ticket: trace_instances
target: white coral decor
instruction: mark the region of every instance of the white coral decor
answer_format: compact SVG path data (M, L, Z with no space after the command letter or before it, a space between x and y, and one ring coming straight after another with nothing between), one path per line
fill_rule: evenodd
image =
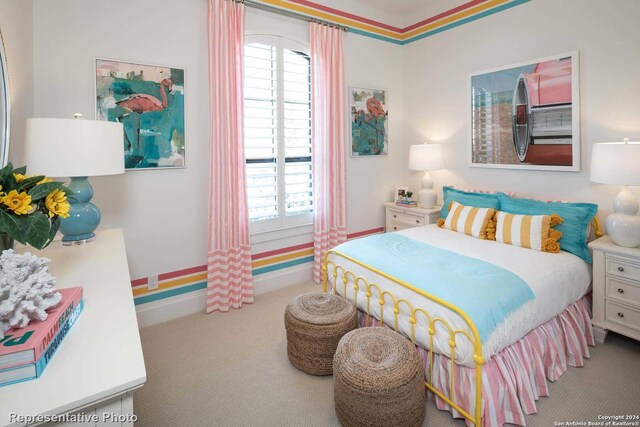
M0 339L4 339L4 333L11 328L22 328L27 326L31 320L45 320L48 316L47 310L56 306L61 301L61 294L54 289L55 278L48 273L48 267L49 259L36 257L28 252L22 255L17 254L12 250L4 250L0 256Z

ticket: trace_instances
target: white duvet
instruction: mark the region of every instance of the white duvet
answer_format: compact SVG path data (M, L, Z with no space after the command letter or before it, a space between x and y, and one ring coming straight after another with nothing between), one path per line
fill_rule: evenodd
M464 234L442 229L434 225L408 229L397 232L409 238L490 263L510 271L524 280L535 294L535 299L524 305L510 315L483 343L483 355L486 360L520 339L532 330L563 312L568 305L580 299L588 291L591 281L591 266L578 257L567 252L551 254L492 241L481 240ZM398 284L343 258L338 258L331 254L330 259L348 270L400 298L405 298L416 307L421 307L434 317L440 317L455 329L470 330L459 315ZM466 366L474 366L472 345L468 340L457 337L454 360ZM438 326L434 342L434 351L446 355L450 355L449 334L444 327ZM428 324L424 316L418 315L416 326L416 343L425 348L429 348ZM398 316L398 330L411 337L411 328L409 311L403 303ZM383 309L385 322L394 328L394 315L391 301L388 297ZM367 302L365 286L360 286L358 293L358 306L362 311L366 311ZM380 307L376 293L371 296L370 313L380 319ZM349 280L346 298L354 300L353 283ZM344 294L342 275L338 275L338 294ZM329 280L334 281L330 269Z

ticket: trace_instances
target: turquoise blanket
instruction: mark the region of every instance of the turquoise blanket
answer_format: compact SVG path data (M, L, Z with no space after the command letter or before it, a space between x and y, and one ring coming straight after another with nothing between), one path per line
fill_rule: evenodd
M484 343L489 336L505 319L508 315L536 297L526 282L514 273L484 261L462 255L411 239L395 233L388 233L349 241L336 247L335 250L376 268L415 287L440 298L462 309L475 324Z

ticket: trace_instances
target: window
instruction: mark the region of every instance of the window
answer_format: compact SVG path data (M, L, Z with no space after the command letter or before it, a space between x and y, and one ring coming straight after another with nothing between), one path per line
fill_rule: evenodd
M272 230L312 223L312 191L310 62L304 46L280 37L248 36L245 48L244 109L246 171L249 217L252 232Z

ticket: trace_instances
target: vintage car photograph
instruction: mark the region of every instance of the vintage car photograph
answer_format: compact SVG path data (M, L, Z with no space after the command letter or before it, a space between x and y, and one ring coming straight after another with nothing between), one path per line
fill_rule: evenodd
M471 76L472 130L472 166L501 167L514 168L579 170L579 129L577 91L577 53L564 55L527 64L476 74Z

